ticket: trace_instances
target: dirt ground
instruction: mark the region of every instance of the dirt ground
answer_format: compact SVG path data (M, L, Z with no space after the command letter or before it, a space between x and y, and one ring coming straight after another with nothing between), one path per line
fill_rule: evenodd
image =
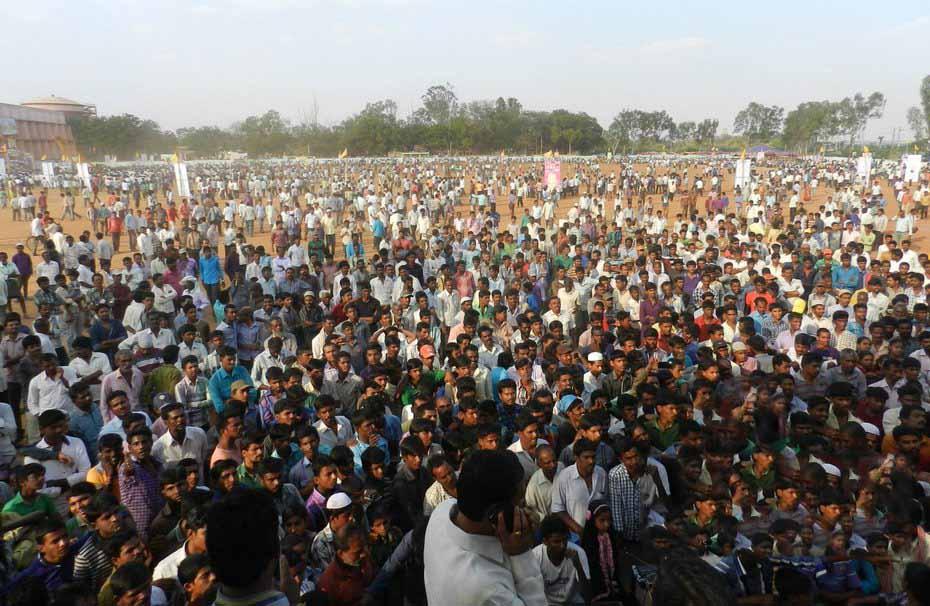
M12 255L18 242L24 242L29 235L29 221L13 222L12 211L8 208L0 210L0 251L5 251ZM58 223L63 224L65 233L77 236L84 230L91 230L91 222L84 217L86 213L80 196L76 202L77 220L59 221L63 208L63 198L58 190L49 191L49 208ZM929 252L926 247L927 238L930 233L930 219L920 221L918 231L912 239L914 249L920 252ZM811 201L804 204L805 209L812 210L825 203L831 192L820 186ZM897 205L888 183L882 183L887 199L891 200L886 208L886 215L892 218L897 211ZM571 207L577 204L578 197L560 199L557 211L557 217L564 217ZM250 243L263 244L268 250L270 243L270 232L266 230L249 239ZM363 236L363 243L369 256L373 253L374 247L370 233L366 230ZM682 196L678 195L669 208L671 216L681 211ZM506 199L497 198L498 212L504 213L504 219L509 221ZM117 260L128 253L128 238L124 237L116 256ZM724 177L724 190L730 193L733 189L733 173ZM576 168L564 161L562 171L563 176L573 175ZM615 172L620 169L619 165L602 165L602 170L609 170ZM465 204L459 203L455 209L466 214L470 207ZM30 300L27 304L27 315L32 316L35 312L34 306ZM34 279L30 285L30 295L35 291ZM699 211L703 210L703 201L699 201ZM34 263L38 263L41 259L34 257ZM608 206L608 213L612 208L612 202ZM665 170L659 168L659 175ZM693 182L694 169L691 172ZM637 167L640 171L645 167Z

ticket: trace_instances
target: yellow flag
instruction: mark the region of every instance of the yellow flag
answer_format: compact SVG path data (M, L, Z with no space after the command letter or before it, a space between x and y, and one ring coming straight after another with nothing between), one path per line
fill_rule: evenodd
M42 155L41 158L42 162L43 161L47 160L47 155Z
M339 154L339 158L342 159L347 157L348 156L348 152L347 148L343 148L345 149Z
M744 147L741 152L740 160L745 160L746 155L746 151L745 147Z
M172 163L177 164L179 161L178 154L174 153L176 154L172 154L172 158L171 156Z
M821 155L824 153L825 149L825 147L821 145L819 150Z
M863 153L869 153L869 148L866 146L864 146L863 149Z
M553 156L553 152L551 150L546 152L545 151L544 156L546 158L550 158Z

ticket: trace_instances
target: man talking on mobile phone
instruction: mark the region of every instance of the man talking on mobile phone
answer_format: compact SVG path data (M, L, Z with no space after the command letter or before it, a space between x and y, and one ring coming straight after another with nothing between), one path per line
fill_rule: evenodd
M535 530L529 516L518 506L523 470L516 456L510 451L475 451L464 463L458 478L458 498L445 500L430 517L425 540L425 585L429 605L449 606L510 605L544 606L546 602L544 583L538 561L532 554Z

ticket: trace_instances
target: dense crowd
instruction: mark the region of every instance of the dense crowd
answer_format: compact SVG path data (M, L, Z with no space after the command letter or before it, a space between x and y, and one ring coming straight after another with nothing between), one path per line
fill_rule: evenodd
M0 505L0 604L408 604L930 604L930 442L925 421L930 405L930 258L912 245L927 216L928 176L905 184L896 163L879 163L865 180L846 159L779 159L758 164L744 188L734 187L732 158L650 158L634 164L564 158L559 179L547 183L541 162L504 158L191 163L189 197L178 196L167 165L95 167L91 184L67 176L52 184L20 176L0 190L0 208L28 226L29 240L0 255Z

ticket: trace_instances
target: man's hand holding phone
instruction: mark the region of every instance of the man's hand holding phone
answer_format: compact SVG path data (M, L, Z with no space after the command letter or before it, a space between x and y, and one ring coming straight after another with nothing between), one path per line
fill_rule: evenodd
M508 529L504 512L498 512L497 520L494 525L504 552L512 556L519 555L533 548L534 540L534 533L532 524L522 509L514 506L512 530Z

